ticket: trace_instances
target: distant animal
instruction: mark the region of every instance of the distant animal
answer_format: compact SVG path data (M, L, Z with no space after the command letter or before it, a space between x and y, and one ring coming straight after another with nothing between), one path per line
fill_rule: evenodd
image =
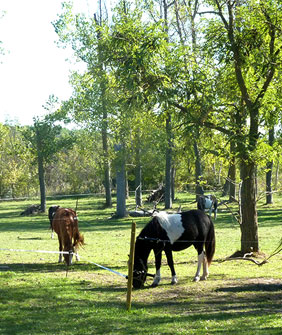
M60 206L54 205L53 205L49 207L48 212L48 216L50 223L50 227L52 232L51 233L51 238L55 237L54 236L54 231L52 223L54 216L58 208L60 208Z
M209 214L211 217L212 212L214 212L214 219L216 220L217 215L217 211L218 203L216 197L213 195L202 195L198 197L197 204L197 208L202 211L205 212L205 210L209 210Z
M150 203L155 201L159 202L163 199L165 190L165 187L162 185L161 184L158 188L158 189L152 191L150 195L148 196L147 201L148 202Z
M40 212L41 212L41 206L39 205L32 205L30 206L24 211L19 214L22 216L26 216L30 215L37 214Z
M207 279L209 273L208 268L212 260L215 250L215 235L213 222L209 216L199 210L193 210L175 214L168 214L165 212L160 212L155 216L151 220L142 230L136 239L135 250L133 278L133 287L138 288L142 287L146 281L146 277L149 276L147 261L151 250L154 250L156 272L152 286L154 287L158 285L161 279L161 275L160 271L161 265L162 251L165 252L168 264L170 268L172 277L171 284L177 283L177 278L174 266L172 252L186 249L193 245L197 251L198 255L198 261L197 270L194 279L195 282ZM200 277L201 264L203 267L203 275Z
M78 220L76 212L74 210L67 208L58 208L53 218L52 225L55 232L57 233L59 242L59 251L69 252L69 254L64 254L64 259L67 265L71 265L72 261L73 253L75 254L76 260L80 260L77 251L78 247L84 244L84 237L80 233L78 227ZM59 262L62 262L62 253L59 256Z

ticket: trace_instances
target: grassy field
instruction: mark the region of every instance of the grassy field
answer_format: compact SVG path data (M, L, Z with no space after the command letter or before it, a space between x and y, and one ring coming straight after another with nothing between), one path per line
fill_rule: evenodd
M192 283L196 269L197 255L193 247L174 255L179 284L170 286L170 273L164 256L162 270L162 280L158 288L150 288L153 279L149 279L145 288L133 291L131 312L126 312L126 279L94 266L93 262L109 267L126 275L129 249L131 221L137 221L137 234L149 219L143 218L110 219L115 209L103 209L103 199L98 197L85 197L79 199L78 211L80 231L84 234L86 245L80 251L81 261L74 263L67 272L66 265L57 263L58 255L54 254L26 252L17 252L5 249L42 250L58 251L58 238L50 239L49 222L46 213L25 217L19 215L25 208L39 200L4 202L0 203L0 334L22 335L33 334L58 334L62 335L77 334L252 334L282 334L282 254L276 255L266 264L260 267L248 261L221 261L240 248L240 228L224 206L220 206L218 217L215 223L216 237L216 253L210 269L210 277L206 282ZM268 255L276 248L282 236L281 224L282 218L282 198L276 197L274 205L265 206L262 202L258 204L259 214L259 235L261 251ZM181 204L183 210L195 208L192 196L188 194L178 194L175 209ZM47 207L53 204L75 208L76 199L72 198L48 200ZM153 255L149 255L149 272L153 273Z

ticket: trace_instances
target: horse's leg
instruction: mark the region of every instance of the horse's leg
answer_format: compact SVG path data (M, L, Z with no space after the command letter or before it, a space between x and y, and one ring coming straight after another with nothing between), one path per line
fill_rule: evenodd
M69 255L69 260L68 265L71 265L72 264L73 252L75 251L71 250L71 247L69 247L69 253L68 257Z
M69 256L69 265L71 265L72 264L73 252L74 251L70 251Z
M167 259L168 264L170 268L172 277L171 284L173 285L177 283L177 278L174 266L172 250L170 248L167 248L166 250L165 248L165 252Z
M62 241L60 237L58 235L59 245L59 251L62 252L63 250ZM58 262L61 263L62 261L62 255L60 252L59 257L59 258Z
M212 204L209 209L209 215L211 218L212 212Z
M216 220L217 216L217 209L218 208L214 207L214 220Z
M208 274L209 276L208 266L207 259L205 254L204 252L203 265L203 274L200 278L200 280L207 280Z
M155 262L156 272L153 283L152 282L152 287L157 287L161 279L161 275L160 271L161 265L162 253L162 249L154 249L155 258Z
M80 258L78 253L78 249L75 245L74 247L74 251L76 259L76 261L80 261Z
M68 235L67 239L68 237L67 245L65 247L66 251L70 252L69 253L67 256L68 261L67 262L68 265L71 265L72 263L73 253L75 252L73 246L72 247L72 242L71 237L70 239Z
M198 250L198 264L196 273L194 279L195 282L198 282L200 279L200 274L201 266L204 260L204 256L205 257L203 249L200 249L203 251Z

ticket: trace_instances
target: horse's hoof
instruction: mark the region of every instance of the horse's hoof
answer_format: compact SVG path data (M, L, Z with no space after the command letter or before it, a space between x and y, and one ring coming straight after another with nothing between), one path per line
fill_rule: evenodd
M207 280L207 276L202 276L201 275L200 280L203 281Z
M199 276L195 276L193 280L195 282L199 282L200 281L200 277Z
M173 276L171 281L171 285L175 285L178 281L176 276Z
M159 277L155 277L155 278L151 286L152 287L157 287L159 285L161 278Z

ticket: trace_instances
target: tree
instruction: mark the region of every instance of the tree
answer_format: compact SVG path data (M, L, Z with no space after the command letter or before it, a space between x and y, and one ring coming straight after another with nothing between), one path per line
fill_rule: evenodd
M7 124L4 125L0 124L0 153L1 151L0 160L1 167L0 178L0 197L17 197L28 194L34 190L35 184L32 180L34 174L34 170L31 165L31 154L26 147L22 133L24 129L17 125Z
M173 47L168 47L165 33L161 36L157 34L157 25L152 26L145 45L140 37L131 49L127 42L132 39L132 35L116 34L118 45L117 50L127 43L126 53L135 57L130 58L130 72L135 74L135 84L137 88L146 87L146 92L150 95L153 89L159 104L163 103L178 109L181 113L182 121L187 125L195 125L223 132L226 136L228 141L233 141L232 150L237 150L231 157L238 157L240 164L240 177L242 181L241 193L242 207L241 238L241 252L259 251L256 200L256 181L257 165L259 157L258 147L260 136L260 127L264 121L262 112L266 99L273 93L275 73L280 61L281 40L278 38L280 29L280 21L279 3L271 1L263 2L219 1L205 1L209 5L214 5L214 9L208 11L212 17L207 20L207 28L197 46L203 52L197 53L196 62L189 51L189 47L174 39L172 43ZM221 87L217 82L222 74L228 82L228 88L232 89L226 97L219 90L214 89ZM154 69L154 73L148 82L148 64ZM210 44L209 50L213 49L214 53L205 53L205 47ZM147 53L154 46L154 56ZM152 66L155 59L162 59L159 63ZM145 32L146 22L140 30ZM158 78L158 84L151 78ZM186 5L183 1L183 5L186 10ZM150 44L154 37L154 43ZM128 60L128 56L122 59Z
M103 181L104 183L103 173L102 146L101 135L99 131L95 132L96 131L89 132L89 129L76 129L73 131L75 134L75 144L70 148L64 148L54 157L57 159L52 159L50 163L46 165L45 179L47 192L54 194L71 194L94 193L102 193L104 190ZM68 134L68 130L63 128L62 133Z
M108 133L109 131L109 116L113 110L111 104L113 100L113 96L110 89L110 78L103 62L103 51L100 40L103 34L103 28L107 20L102 11L102 2L99 0L99 13L94 15L94 18L88 19L82 15L74 15L72 11L72 6L68 3L63 3L64 12L59 17L53 24L63 46L70 45L78 59L86 64L88 70L83 74L74 73L72 77L72 82L74 90L73 95L70 100L65 102L62 109L73 117L75 121L84 123L91 129L99 128L102 135L103 154L104 176L104 182L106 198L106 206L110 208L112 204L111 191L110 157Z
M117 201L116 214L118 218L122 218L126 216L126 177L125 158L124 145L122 144L119 144L115 145L115 150L117 154L116 163L116 172L117 194Z
M38 174L40 190L41 206L41 211L44 212L46 211L46 194L45 175L45 171L46 165L52 161L57 153L64 148L67 148L71 146L75 140L74 134L67 134L67 136L62 136L62 127L56 124L47 117L42 120L38 117L33 118L34 124L26 129L24 135L28 143L33 154L35 155L38 167Z
M266 170L267 168L266 175L266 204L272 204L273 202L272 176L273 168L273 159L272 159L267 162ZM273 126L269 131L268 138L268 142L269 146L273 147L275 138L275 130Z
M209 2L215 6L214 14L220 18L221 23L212 20L213 28L217 28L216 37L219 32L227 39L214 42L216 47L222 47L216 52L226 51L225 63L232 62L236 81L236 85L240 93L241 105L239 111L242 127L241 132L236 139L238 157L240 158L241 197L242 208L241 229L241 252L259 251L258 226L256 203L256 196L257 190L256 185L257 163L257 148L260 135L259 127L263 122L262 111L266 97L273 92L271 85L280 61L281 41L279 37L281 26L279 3L275 1L258 2L254 1L224 1L215 0Z

